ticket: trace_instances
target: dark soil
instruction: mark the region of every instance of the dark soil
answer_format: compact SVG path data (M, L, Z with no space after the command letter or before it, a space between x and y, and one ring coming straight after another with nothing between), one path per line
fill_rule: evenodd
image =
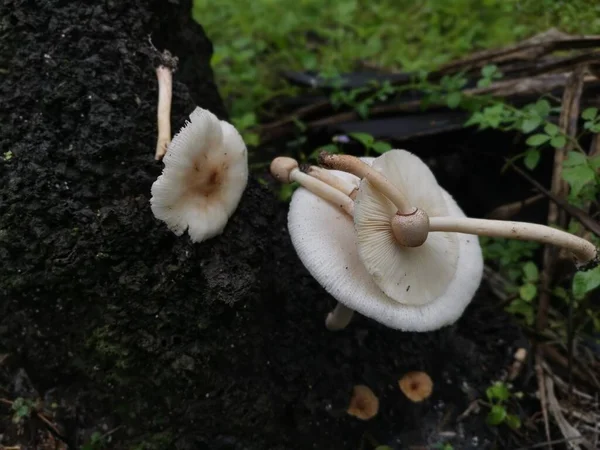
M153 160L157 90L153 67L157 59L147 40L181 58L174 85L173 130L177 130L197 104L227 119L209 64L212 48L201 27L190 21L190 1L147 0L90 2L5 0L0 6L0 125L0 396L7 400L40 398L61 439L74 449L83 446L94 432L111 435L109 448L246 449L367 449L386 443L394 448L452 442L455 449L504 447L507 433L486 427L482 415L475 415L458 424L453 420L509 366L515 348L524 344L519 331L506 315L499 313L485 285L458 325L427 334L400 333L360 317L344 332L332 333L324 329L324 317L334 303L298 261L286 231L286 207L275 200L275 195L252 180L223 235L200 245L192 245L186 236L177 238L152 216L149 203L150 188L163 166ZM0 444L39 448L50 439L45 426L35 415L24 421L24 435L11 421L11 407L1 403ZM381 399L381 413L372 421L362 422L344 413L354 384L368 384ZM425 370L435 383L433 397L420 404L410 403L398 389L397 380L408 370Z

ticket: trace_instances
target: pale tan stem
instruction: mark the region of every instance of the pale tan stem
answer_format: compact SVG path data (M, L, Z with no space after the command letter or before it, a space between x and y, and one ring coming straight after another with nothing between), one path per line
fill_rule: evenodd
M157 115L158 135L155 156L155 160L160 160L166 154L167 148L171 141L171 124L170 120L172 97L172 70L164 66L159 66L156 71L159 93Z
M381 174L370 166L356 157L349 155L330 154L326 152L322 152L319 156L319 163L328 168L351 173L362 179L366 178L373 186L393 203L401 214L408 214L413 213L415 209L409 202L402 192Z
M324 182L347 195L353 200L356 196L358 189L355 185L350 182L343 179L334 175L328 170L320 167L314 166L310 166L306 172L307 174Z
M323 199L340 208L352 217L354 209L354 203L351 198L346 195L342 192L338 190L318 179L308 175L296 168L291 171L290 176L290 180L296 182L314 194Z
M354 311L343 304L338 302L335 308L327 315L326 322L326 328L331 331L336 331L341 330L347 327L351 321Z
M522 222L452 217L429 217L429 232L455 232L485 236L506 238L520 240L529 240L552 245L570 250L580 263L588 263L597 258L597 250L593 244L586 240L566 232L540 224Z

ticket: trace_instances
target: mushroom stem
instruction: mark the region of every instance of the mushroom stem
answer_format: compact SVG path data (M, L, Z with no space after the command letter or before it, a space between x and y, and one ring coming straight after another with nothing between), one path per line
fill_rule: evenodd
M326 183L350 197L353 201L357 195L358 189L356 186L349 182L343 179L332 174L329 170L316 166L310 166L304 171L309 175L322 181Z
M581 265L599 260L598 251L593 244L584 239L566 232L545 225L522 222L453 217L429 217L429 232L456 232L483 236L507 238L521 240L531 240L546 244L554 245L571 251Z
M172 70L163 65L156 68L156 72L158 83L159 94L157 115L158 135L155 155L155 159L160 160L166 154L167 148L171 141L171 125L170 120L172 96Z
M274 177L280 181L286 183L296 182L317 196L339 207L353 218L354 204L352 199L339 190L322 181L299 170L297 161L288 157L278 157L272 161L270 169Z
M346 328L349 324L353 316L354 311L343 304L339 302L334 309L327 315L326 322L326 328L331 331L338 331Z
M355 157L350 155L331 154L326 152L319 153L319 163L326 168L349 172L362 179L366 178L373 186L390 200L396 207L401 214L411 214L415 210L401 191L382 175L366 163Z

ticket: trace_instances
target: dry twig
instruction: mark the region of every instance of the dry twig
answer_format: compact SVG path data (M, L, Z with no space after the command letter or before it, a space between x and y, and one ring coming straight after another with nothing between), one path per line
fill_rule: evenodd
M536 203L537 202L542 199L545 198L543 194L538 194L522 200L502 205L496 208L487 214L486 218L500 220L505 220L509 219L514 216L520 212L526 207Z
M567 152L572 149L572 140L577 136L577 122L579 115L579 105L583 88L586 66L579 66L570 76L563 95L562 108L559 120L559 125L562 132L570 137L565 147L555 151L551 191L555 197L562 199L567 195L567 186L562 177L562 166ZM543 257L543 267L540 279L541 285L536 322L537 331L545 329L547 322L548 309L550 301L550 289L555 273L558 250L552 246L545 246ZM564 228L566 217L564 213L560 214L556 204L550 203L548 215L548 225L557 225Z

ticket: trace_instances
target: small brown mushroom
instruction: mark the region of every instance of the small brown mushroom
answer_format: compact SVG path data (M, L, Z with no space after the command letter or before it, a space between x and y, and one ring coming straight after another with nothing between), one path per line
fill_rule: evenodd
M367 420L371 419L377 415L379 407L379 400L368 386L362 385L356 385L353 389L353 394L347 412L350 415L362 420Z
M400 379L398 383L401 390L407 398L413 402L420 402L426 399L431 395L433 388L433 382L427 373L418 371L414 371L406 374Z

